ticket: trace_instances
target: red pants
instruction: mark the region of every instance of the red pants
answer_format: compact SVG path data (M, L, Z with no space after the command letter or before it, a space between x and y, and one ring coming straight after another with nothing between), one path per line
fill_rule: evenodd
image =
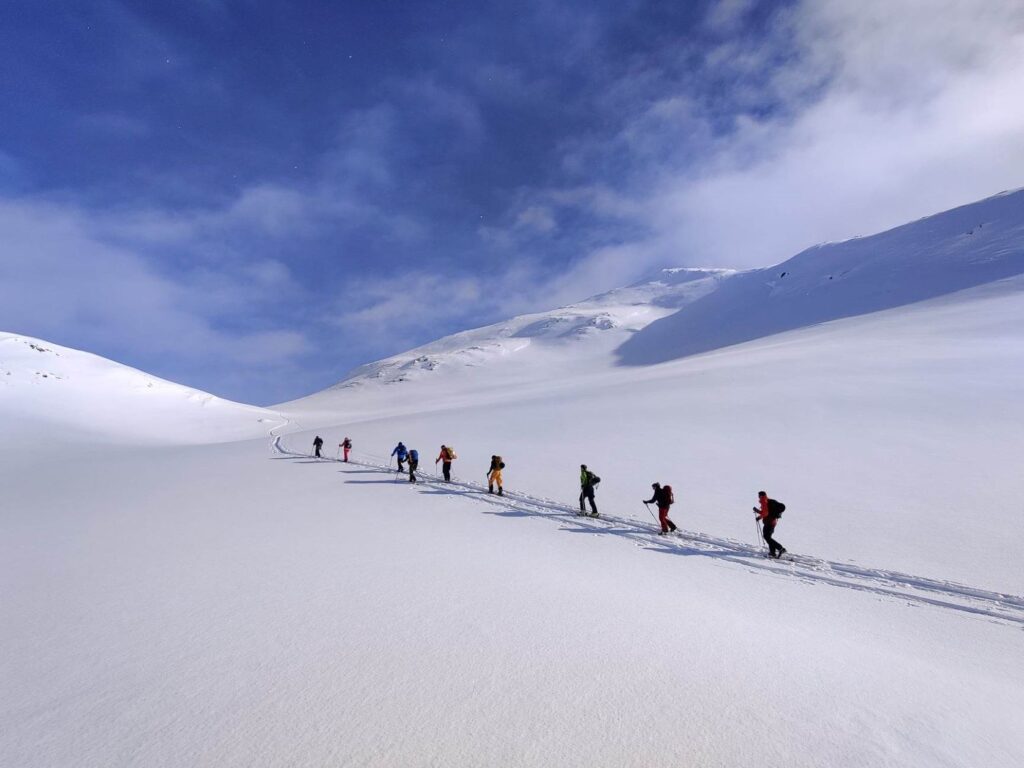
M672 531L676 530L676 526L668 517L669 507L659 507L659 519L661 526L663 532L667 532L671 529Z
M350 449L349 448L345 448L343 449L344 457L344 461L348 463L349 457L349 453Z

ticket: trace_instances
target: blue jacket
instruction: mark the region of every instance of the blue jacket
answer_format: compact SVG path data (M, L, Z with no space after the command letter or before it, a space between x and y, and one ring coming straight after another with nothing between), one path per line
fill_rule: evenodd
M404 461L408 453L406 448L403 443L399 442L393 451L391 455L393 456L397 456L399 459Z

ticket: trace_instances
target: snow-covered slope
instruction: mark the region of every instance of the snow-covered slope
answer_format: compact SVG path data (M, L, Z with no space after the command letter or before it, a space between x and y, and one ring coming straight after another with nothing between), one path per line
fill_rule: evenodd
M498 365L526 350L538 355L553 354L547 364L568 355L576 365L584 359L604 354L653 321L714 291L722 280L734 274L734 270L714 269L672 268L661 270L649 280L599 295L585 301L555 310L519 316L500 323L455 334L395 356L357 368L332 390L360 387L372 382L390 384L416 380L433 371L464 377L475 369Z
M668 361L834 320L869 314L947 296L1024 272L1024 192L1002 194L869 237L814 247L775 267L741 272L730 270L666 269L647 281L556 310L524 316L447 337L399 355L358 368L335 387L279 407L315 420L341 413L361 416L445 407L468 394L500 401L512 387L520 394L586 378L596 380L623 366L639 366Z
M813 247L778 265L735 275L715 290L672 315L652 323L622 345L618 356L624 364L641 365L662 362L836 319L871 313L946 295L1024 272L1024 190L1002 194L872 236Z
M616 350L743 286L722 306L741 314L766 274L673 272L582 304L460 334L366 368L336 388L284 406L289 423L268 439L200 446L77 445L65 454L58 429L51 441L0 439L0 681L0 766L338 765L711 766L1016 768L1024 763L1024 668L1021 664L1024 594L1018 498L1024 435L1024 274L1017 274L1016 207L984 224L1004 234L953 248L956 227L920 228L882 254L841 243L804 254L775 311L797 310L796 322L747 337L727 327L701 355L674 345L688 340L674 332L639 345L673 358L659 365L622 365ZM59 370L21 361L22 380L4 413L71 421L79 409L53 398L32 400ZM788 505L777 534L795 559L767 562L760 553L750 507L762 488ZM655 480L674 486L680 536L659 538L646 499ZM581 462L600 474L598 519L575 516ZM122 387L98 378L78 401L123 418ZM419 485L386 469L399 438L423 454ZM324 436L331 457L345 435L356 443L351 464L309 457L313 434ZM440 443L456 446L455 483L429 476ZM483 475L496 452L506 461L504 497L488 495ZM187 432L192 403L175 389L165 422ZM820 275L850 269L839 293L819 284ZM157 425L147 397L133 416Z
M280 408L302 426L338 424L327 439L354 437L362 450L384 454L399 438L428 454L451 442L486 468L486 456L501 452L523 485L553 498L570 491L579 462L598 465L608 503L637 515L636 493L655 478L674 483L704 530L716 536L741 537L749 521L738 515L753 490L765 486L807 512L797 531L814 551L830 557L954 578L1024 592L1024 576L1014 571L1015 488L1024 441L1016 427L1024 415L1024 211L1024 191L995 197L868 238L811 249L777 268L742 273L679 271L557 311L528 316L449 337L358 371L338 386ZM937 509L971 510L971 528L955 537L932 525ZM640 352L675 361L645 366L620 364ZM879 548L878 536L899 546ZM694 355L698 342L711 349Z
M93 440L163 443L215 442L243 439L266 434L273 427L284 423L280 416L269 410L223 400L207 393L163 380L92 354L60 346L34 338L0 332L0 416L8 433L17 431L51 438L55 434Z
M421 382L432 388L431 406L452 402L470 391L481 397L487 392L500 399L510 387L522 391L542 382L548 384L559 379L584 377L607 368L614 350L640 329L716 289L720 282L735 273L730 269L662 269L648 280L551 311L523 315L485 327L457 333L409 351L356 369L335 387L279 407L308 420L327 418L358 403L361 412L397 413L411 406L415 410L425 405L421 400L411 404L406 397L411 383Z

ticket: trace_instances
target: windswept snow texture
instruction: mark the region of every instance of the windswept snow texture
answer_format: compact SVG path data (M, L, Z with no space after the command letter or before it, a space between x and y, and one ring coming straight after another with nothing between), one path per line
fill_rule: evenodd
M0 416L9 432L17 431L73 439L141 443L183 443L228 441L264 435L271 426L284 423L280 416L269 410L223 400L207 393L164 380L97 356L21 335L0 332Z
M714 291L670 316L652 323L622 345L617 354L624 365L643 365L658 363L840 318L866 314L938 297L1024 272L1024 190L1004 194L917 221L877 235L813 247L776 266L738 274Z

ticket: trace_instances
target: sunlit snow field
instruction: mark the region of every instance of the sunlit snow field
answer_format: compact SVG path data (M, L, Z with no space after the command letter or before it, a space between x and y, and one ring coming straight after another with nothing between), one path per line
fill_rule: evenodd
M1024 762L1024 570L1020 565L1020 458L1024 453L1024 290L1019 193L972 209L996 234L961 252L987 270L950 282L927 254L959 252L960 225L924 220L913 231L827 247L821 269L863 264L863 251L899 247L899 281L934 278L943 289L850 312L857 290L873 297L874 278L850 288L834 318L811 313L788 329L686 356L665 346L665 327L712 327L729 284L770 301L778 274L680 271L567 308L458 335L365 368L331 390L268 410L230 403L28 337L0 336L0 468L4 498L0 513L0 764L13 766L492 765L541 766L1018 766ZM770 562L761 554L751 509L761 488L788 505L776 534L796 559ZM674 486L680 535L661 539L643 502L654 480ZM580 462L599 473L599 519L575 517ZM421 484L388 470L389 453L398 439L421 452ZM492 453L504 457L506 497L488 496L484 476ZM452 485L430 477L442 442L458 450ZM629 341L666 358L656 364L623 359ZM333 460L346 435L356 444L350 465ZM317 433L326 440L325 461L308 456Z

